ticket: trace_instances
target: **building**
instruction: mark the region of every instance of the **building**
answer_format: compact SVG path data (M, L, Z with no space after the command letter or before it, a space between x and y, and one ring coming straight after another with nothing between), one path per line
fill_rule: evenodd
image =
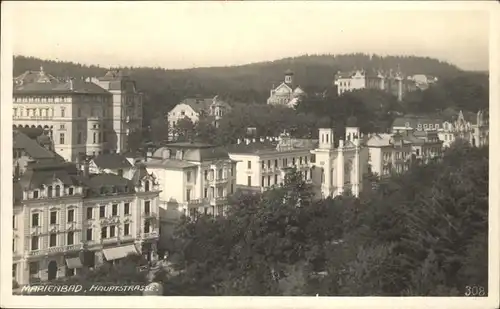
M290 69L285 72L285 78L283 82L276 87L273 86L270 92L270 95L267 101L267 104L284 106L291 107L295 107L306 95L303 89L299 86L295 85L294 74Z
M190 119L193 123L197 123L201 116L212 117L216 126L217 126L221 118L231 110L231 105L220 99L217 95L213 98L187 98L175 106L168 114L168 119L169 127L172 128L177 124L179 120L186 118Z
M362 182L365 162L362 160L361 135L358 127L347 127L345 139L340 139L337 146L335 143L334 128L325 128L319 129L319 146L310 152L315 155L314 174L319 175L320 191L323 197L334 197L348 191L357 197L362 190Z
M479 111L476 113L460 111L456 118L445 121L442 126L442 130L439 133L439 137L443 142L443 147L448 147L458 138L468 141L470 144L477 147L489 144L489 122L487 114L483 111Z
M489 136L489 128L487 115L483 110L476 113L459 111L458 115L445 120L445 118L441 117L414 115L408 115L403 117L399 117L395 119L392 125L392 129L393 133L400 132L418 132L437 131L438 137L443 143L443 147L448 147L458 138L468 141L472 146L479 146L488 144Z
M412 162L416 163L420 162L427 163L432 159L442 157L442 142L439 140L437 131L406 131L399 132L392 134L382 134L378 133L369 136L366 142L366 146L368 150L368 163L370 168L370 172L381 177L386 177L393 173L401 173L405 172L409 169Z
M375 89L388 92L397 97L400 102L406 93L417 90L418 86L415 80L411 78L405 78L399 69L395 72L391 71L387 72L384 72L380 70L364 71L366 70L356 70L349 72L337 72L334 79L334 85L337 89L337 94L341 95L346 92L364 89Z
M20 130L13 130L13 175L15 178L21 176L25 171L28 163L35 162L50 162L57 161L61 162L65 160L50 149L50 142L44 147L43 140L31 138ZM45 137L47 136L41 134Z
M120 152L126 150L126 137L128 133L141 128L142 124L142 97L135 89L135 82L122 75L112 78L116 71L110 71L103 77L99 79L95 78L85 80L79 79L57 79L46 73L42 69L38 72L27 71L14 79L13 106L13 122L14 128L25 127L38 128L42 129L54 140L54 150L67 161L76 161L82 155L95 155L108 152Z
M136 171L135 162L131 162L124 154L112 153L107 154L101 154L97 156L90 159L89 165L89 169L90 173L96 174L100 174L104 173L117 175L122 176L127 179L132 179Z
M161 185L160 202L159 200L162 239L167 239L172 233L173 224L183 215L194 216L198 213L216 216L223 215L227 208L228 196L234 192L235 186L235 165L224 149L207 144L183 142L169 144L154 151L144 164L148 172L154 175Z
M314 157L310 152L317 146L317 140L292 139L289 134L283 133L279 138L271 139L247 139L239 140L238 144L227 147L230 159L236 162L236 183L239 188L250 189L257 191L262 191L272 187L283 183L287 170L294 167L301 173L306 181L312 182L311 161L314 161Z
M111 114L112 126L114 133L111 142L116 149L116 152L124 152L128 150L128 137L132 134L142 132L143 112L143 94L136 88L136 83L125 71L114 69L108 71L103 77L95 78L88 78L87 81L95 84L109 92L112 96Z
M14 181L13 230L13 280L20 284L31 284L75 275L83 268L94 267L105 262L113 263L129 254L144 254L147 259L155 259L158 236L158 184L152 175L142 174L135 176L132 181L114 174L88 174L88 167L83 174L78 170L75 164L67 162L35 162L27 165L26 172Z

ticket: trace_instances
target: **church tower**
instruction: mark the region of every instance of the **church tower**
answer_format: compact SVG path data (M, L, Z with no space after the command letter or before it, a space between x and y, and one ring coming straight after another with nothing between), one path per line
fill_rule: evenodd
M293 85L293 78L294 74L290 69L285 72L285 84L286 84L291 87L294 88L292 87Z

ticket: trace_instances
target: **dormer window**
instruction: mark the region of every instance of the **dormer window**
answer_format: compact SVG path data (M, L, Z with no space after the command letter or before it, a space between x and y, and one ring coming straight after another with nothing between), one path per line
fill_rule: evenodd
M114 185L112 188L112 193L115 193L113 194L117 193L117 189Z
M71 186L68 190L68 194L71 195L75 194L74 193L74 188L72 187Z
M145 190L147 193L150 189L150 186L149 181L146 180L145 183Z
M58 197L60 196L60 187L61 186L57 185L55 191L55 196Z
M409 122L406 122L405 125L406 128L409 128L410 126Z
M53 195L53 188L52 186L48 186L47 193L47 195L50 199Z
M39 196L39 191L38 190L34 190L33 193L33 198L38 198Z

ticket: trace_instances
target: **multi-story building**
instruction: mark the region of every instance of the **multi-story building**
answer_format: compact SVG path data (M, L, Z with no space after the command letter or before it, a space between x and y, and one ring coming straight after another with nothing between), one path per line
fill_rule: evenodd
M42 128L54 140L54 150L66 160L75 162L82 154L93 155L108 152L120 152L126 150L126 134L142 126L142 100L140 94L136 92L134 82L121 75L113 80L110 72L100 79L93 78L86 81L79 79L72 79L66 80L56 79L44 72L42 67L40 72L27 72L14 79L13 108L13 128L24 127Z
M272 140L268 139L249 139L239 140L238 144L229 146L227 149L230 158L236 162L236 184L240 187L260 191L282 184L285 178L286 172L289 168L296 168L303 176L306 181L312 182L311 161L314 161L311 151L317 146L317 140L292 139L288 134L284 133L278 138Z
M232 109L231 105L220 99L217 95L213 98L187 98L175 106L168 114L168 123L170 128L174 128L180 119L189 118L194 124L203 116L210 117L214 120L214 125L217 126L222 117Z
M197 213L202 213L212 215L223 215L228 203L227 197L235 191L235 164L229 157L227 152L222 148L206 144L186 142L188 143L171 143L154 151L144 164L148 172L153 174L158 180L161 185L160 202L160 216L162 231L162 239L167 239L172 232L173 224L179 219L181 214L193 216Z
M273 86L270 92L270 95L267 101L267 104L285 106L290 107L294 107L307 95L301 87L294 84L294 73L290 70L285 71L285 80L276 87Z
M89 165L89 169L90 173L97 174L107 173L122 176L127 179L132 179L136 171L135 162L131 162L124 154L112 153L107 154L102 154L97 156L90 159Z
M128 138L130 134L136 133L142 131L143 113L143 95L137 90L136 83L127 73L122 70L118 70L114 69L107 72L103 77L86 79L104 89L112 95L111 113L112 127L114 133L111 137L111 142L118 153L128 151Z
M139 171L132 181L116 175L108 174L90 175L87 170L82 174L74 164L66 162L53 162L29 163L26 172L14 181L13 230L13 279L20 284L27 284L75 275L83 267L94 267L104 262L113 262L122 258L129 254L144 254L147 259L155 258L158 235L158 214L157 203L159 192L157 183L153 176Z
M311 151L315 156L314 173L320 177L320 184L319 189L323 197L332 197L343 194L344 192L349 191L356 197L362 190L362 182L365 162L362 160L361 135L358 127L347 127L345 139L340 139L337 146L335 143L334 129L330 128L323 128L319 129L319 147Z
M408 170L410 166L412 157L412 143L409 141L404 139L401 134L375 134L370 136L366 142L366 146L369 154L368 159L368 163L370 168L370 172L381 177L387 177L393 172L404 172Z
M375 89L385 91L390 93L397 97L400 102L406 93L417 90L419 88L415 80L411 78L404 78L403 74L399 70L396 73L391 70L387 73L383 72L380 70L367 72L363 70L355 70L351 72L338 72L335 76L333 85L337 88L337 94L341 95L346 92L363 89Z
M489 139L489 132L488 119L484 111L480 111L476 113L464 112L460 111L457 116L447 120L439 117L411 115L396 118L392 125L392 129L393 133L400 132L418 132L437 131L438 137L443 143L443 147L448 147L458 138L468 141L472 146L479 146L487 144Z

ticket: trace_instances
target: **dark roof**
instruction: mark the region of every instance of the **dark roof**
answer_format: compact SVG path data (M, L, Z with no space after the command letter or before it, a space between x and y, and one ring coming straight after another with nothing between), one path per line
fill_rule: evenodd
M206 148L211 148L215 147L214 145L206 143L196 142L175 142L173 143L169 143L165 145L166 147L171 148L183 148L181 149L187 148L191 149Z
M195 112L199 113L199 112L208 110L210 106L213 102L213 98L206 98L202 99L194 98L186 98L179 104L185 104L191 107Z
M408 123L410 127L415 128L420 124L424 125L425 124L437 124L441 125L444 122L442 118L433 117L427 116L416 116L412 115L412 116L397 117L393 122L392 126L395 127L405 127L405 124Z
M260 153L265 152L276 151L277 142L263 141L265 142L256 141L258 142L252 142L248 144L244 142L240 144L231 145L226 148L229 154L230 153L240 154L253 153Z
M211 148L206 148L190 149L185 152L183 158L184 160L201 162L214 160L221 159L229 159L228 152L222 147L209 147Z
M114 169L131 168L132 166L130 163L123 154L114 153L112 154L101 154L97 156L92 160L97 167L104 169Z
M294 73L291 69L287 69L285 72L285 75L293 75Z
M77 167L73 163L67 162L49 162L45 163L37 162L39 163L28 164L26 171L20 178L19 183L23 189L34 189L39 188L43 185L52 183L55 179L59 179L64 185L75 185L80 184Z
M28 155L34 159L59 159L60 157L53 152L43 147L34 140L30 138L25 134L14 129L13 134L13 149L23 149Z
M127 73L120 69L114 69L110 70L102 77L97 78L101 81L112 81L124 79L129 77L128 73Z
M180 169L196 167L197 165L188 162L183 160L171 159L165 158L167 159L159 159L153 158L143 163L146 165L144 166L152 167L156 167L174 169Z
M131 181L121 176L109 173L103 173L101 174L97 174L89 175L88 180L87 178L86 185L87 185L91 188L97 188L115 186L129 186L131 185Z
M64 82L57 81L42 83L35 82L31 83L24 84L14 87L14 94L107 94L111 95L108 91L93 83L84 81L80 79L74 79L76 80Z
M43 71L31 71L29 70L14 78L15 83L22 83L26 84L27 83L31 83L35 82L39 80L53 81L57 81L57 78Z
M146 167L144 164L140 164L134 174L132 178L132 182L135 184L138 184L141 179L146 176L149 175L147 171Z

